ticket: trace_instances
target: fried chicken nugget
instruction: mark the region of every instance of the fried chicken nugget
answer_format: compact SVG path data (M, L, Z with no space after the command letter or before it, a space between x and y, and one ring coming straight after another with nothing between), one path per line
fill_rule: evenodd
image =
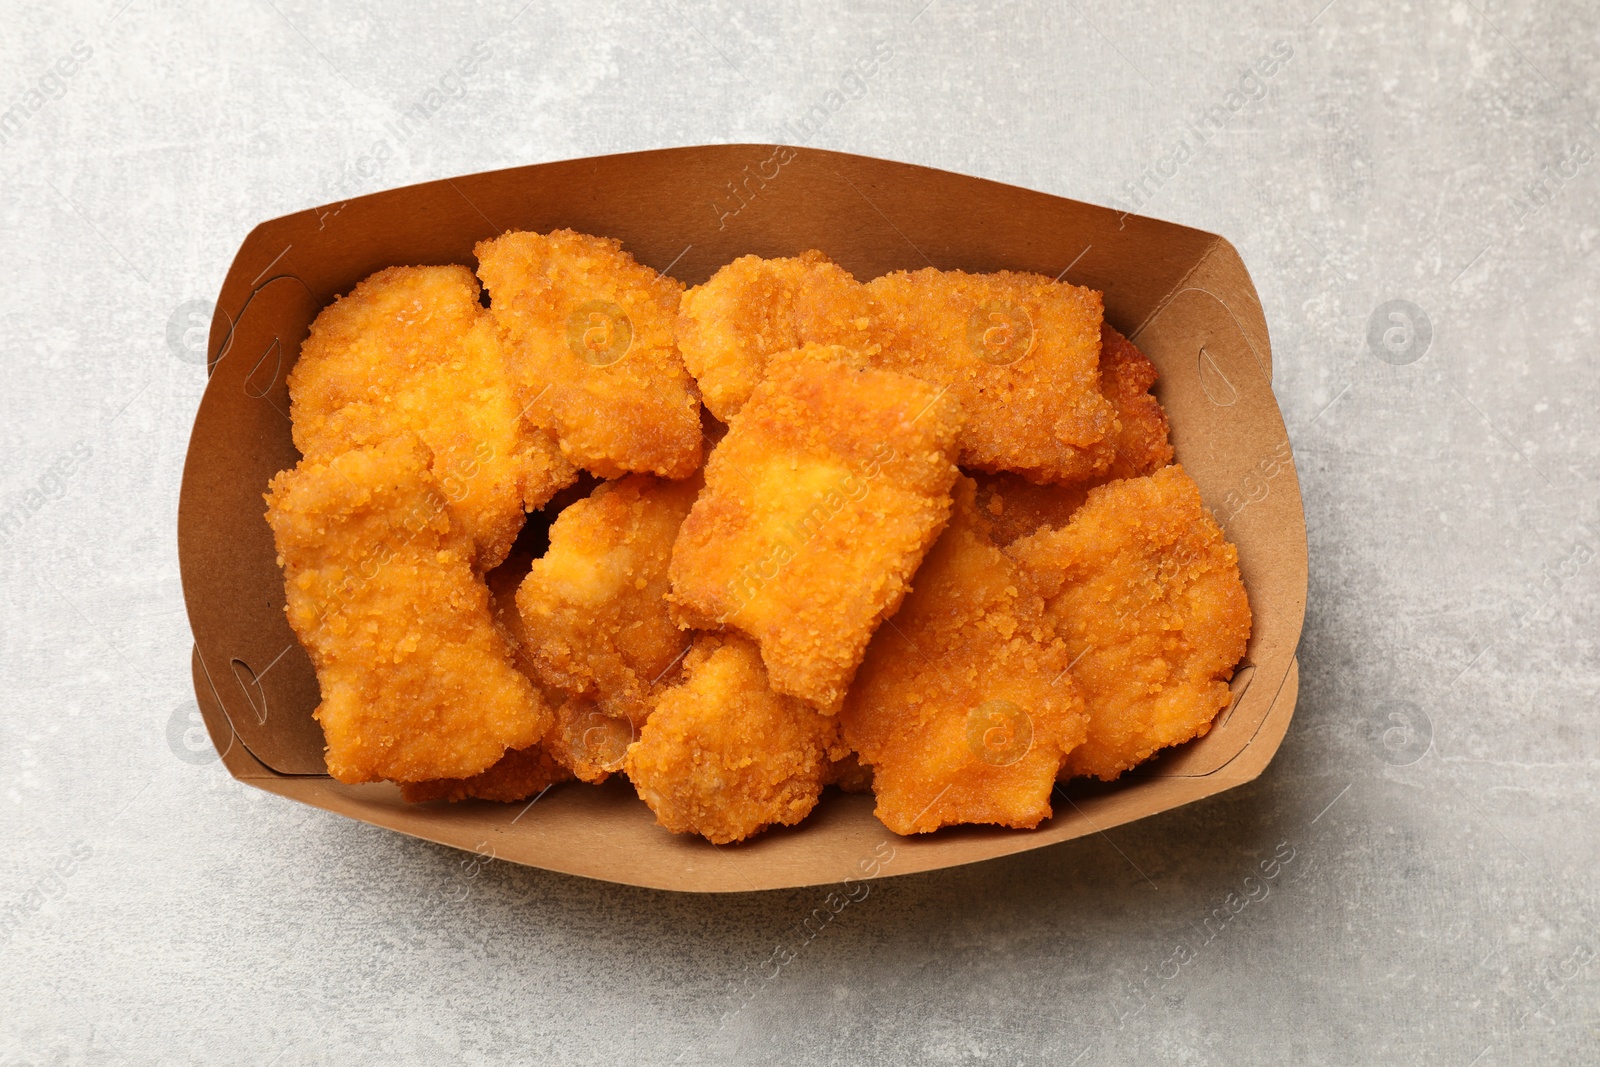
M685 653L689 641L673 622L665 596L669 590L668 567L676 537L700 489L699 477L671 482L644 474L602 484L590 496L567 507L551 526L549 551L533 563L517 594L518 609L531 639L529 654L543 684L589 699L641 726L649 713L651 690Z
M628 747L639 738L641 726L620 710L584 697L573 697L556 708L556 723L544 737L543 745L556 761L580 780L592 784L599 784L621 769ZM648 708L653 709L655 700L670 684L664 684L648 694Z
M1063 528L1087 497L1088 490L1107 481L1150 475L1170 463L1173 455L1167 417L1158 400L1149 391L1158 376L1155 367L1141 351L1107 323L1102 325L1100 391L1116 408L1119 423L1114 457L1106 473L1071 485L1036 484L1023 476L1007 472L978 475L978 503L992 524L994 542L1002 546L1047 527Z
M955 487L955 515L916 573L915 587L891 621L876 634L839 716L844 739L872 768L877 817L898 834L926 833L954 823L986 823L1029 829L1051 815L1050 794L1065 756L1085 739L1084 703L1070 674L1067 647L1051 633L1042 598L1030 591L1014 563L992 543L970 479L961 478Z
M399 787L404 800L413 803L435 800L458 801L471 798L500 802L516 802L540 793L550 786L574 778L573 773L550 752L546 741L532 747L507 751L499 761L481 773L470 778L404 783ZM503 564L486 574L492 620L513 655L513 663L531 682L557 716L557 723L549 732L553 734L560 728L560 714L566 698L562 691L543 687L528 651L530 640L515 604L516 590L531 565L531 557L514 553Z
M727 422L745 402L763 376L769 357L811 343L865 350L872 344L869 332L873 317L867 291L851 274L814 249L797 257L765 259L748 254L724 266L708 281L685 292L680 303L677 338L687 368L697 381L705 407L718 419Z
M612 478L636 471L683 479L700 466L702 452L698 397L675 342L675 326L682 284L638 263L614 240L559 230L546 235L514 231L476 245L480 276L491 294L491 314L498 325L532 421L553 429L570 461L601 477Z
M502 564L484 576L490 592L490 606L493 623L510 650L517 669L532 682L547 704L553 708L566 700L566 693L559 688L547 686L539 674L533 652L536 641L523 620L516 604L516 593L532 567L533 557L518 550Z
M858 755L846 748L844 754L833 761L824 783L837 786L843 793L863 793L872 791L873 778L872 767L861 762Z
M960 465L989 471L1014 470L1036 481L1072 482L1106 472L1115 452L1116 410L1099 389L1100 330L1103 316L1101 293L1037 275L1007 272L978 275L930 269L887 274L866 284L876 309L877 366L911 374L949 389L968 415L961 441Z
M829 712L836 710L877 625L898 607L917 565L948 519L961 410L947 395L918 379L884 370L859 370L814 351L778 355L706 464L706 485L679 532L669 569L677 623L705 630L729 625L757 639L775 691L800 697Z
M1020 475L1004 472L992 474L976 472L976 503L991 526L991 536L995 544L1003 547L1023 537L1046 528L1063 528L1087 498L1091 483L1067 485L1033 483Z
M810 344L847 346L865 355L873 366L904 372L951 390L968 415L961 443L960 464L989 471L1019 471L1035 481L1080 481L1107 471L1116 449L1117 409L1098 387L1102 305L1100 293L1036 275L1007 272L979 275L933 269L891 273L862 285L818 251L792 259L741 258L684 296L679 318L679 342L710 410L725 421L747 398L774 352Z
M285 575L288 619L316 668L323 699L315 713L326 735L328 771L341 782L412 782L475 776L499 760L506 750L532 746L551 724L552 714L532 685L512 664L510 652L491 620L488 589L472 570L472 539L455 518L430 469L431 455L418 438L408 434L372 446L344 452L326 461L308 459L274 477L269 487L267 516Z
M1172 462L1174 452L1169 440L1169 424L1165 411L1150 391L1158 376L1155 366L1136 346L1113 327L1103 323L1101 329L1100 390L1116 409L1119 427L1115 436L1115 453L1104 480L1149 476Z
M484 571L501 563L523 523L524 509L534 510L577 476L550 434L521 419L512 381L494 326L479 302L479 283L465 266L394 267L375 273L317 315L288 380L294 443L305 456L321 460L410 431L418 434L434 456L434 474L478 548L478 567Z
M501 761L476 777L402 786L402 795L409 800L480 798L499 801L522 800L553 784L575 778L596 785L620 769L627 746L637 739L639 729L625 714L547 683L533 655L539 640L525 623L516 604L516 593L532 568L533 559L513 557L485 577L491 593L491 609L496 627L511 649L517 668L530 679L554 713L554 721L538 745L525 749L507 752Z
M664 692L637 742L627 750L625 769L637 791L663 827L677 833L696 833L719 845L742 840L771 825L794 825L813 810L829 773L831 760L844 754L835 722L801 701L773 692L757 646L739 635L702 636L686 658L683 683Z
M1040 531L1006 549L1046 600L1047 611L1074 662L1072 670L1085 699L1090 719L1087 741L1069 755L1062 776L1094 776L1109 781L1162 748L1205 734L1217 713L1231 702L1228 680L1245 651L1251 628L1251 613L1237 564L1237 553L1202 503L1197 486L1176 464L1147 477L1118 481L1090 491L1087 501L1064 529Z
M455 803L469 798L505 803L516 802L538 795L553 785L573 779L573 774L553 758L541 744L527 748L507 751L501 759L480 774L471 777L404 783L400 784L401 798L410 803L442 800Z

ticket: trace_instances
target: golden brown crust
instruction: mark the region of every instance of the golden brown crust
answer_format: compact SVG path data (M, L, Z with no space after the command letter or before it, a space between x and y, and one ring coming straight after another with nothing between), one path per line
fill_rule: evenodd
M1084 704L1068 671L1067 648L1050 633L1042 599L1028 590L1015 565L992 543L970 479L957 482L955 516L918 571L915 590L873 641L840 715L844 738L872 769L878 819L898 834L924 833L954 823L984 823L1030 828L1051 815L1050 794L1064 757L1085 738Z
M1148 358L1109 324L1102 325L1100 391L1116 408L1119 426L1115 439L1115 455L1106 473L1072 484L1039 483L1011 472L978 473L978 503L993 526L994 541L1002 546L1046 528L1063 528L1086 499L1089 489L1113 480L1150 475L1170 463L1173 455L1166 413L1150 391L1158 373Z
M975 476L977 487L976 502L991 527L991 535L996 545L1005 546L1020 538L1047 528L1063 528L1085 500L1090 486L1086 484L1063 485L1034 483L1019 475L1008 472L993 474L978 472Z
M668 566L676 536L699 491L699 476L675 483L641 474L600 485L590 496L567 507L550 527L550 545L544 556L533 563L517 594L518 609L529 638L530 659L544 684L603 705L608 714L622 714L638 726L648 717L651 693L683 655L689 640L672 621L665 598L669 589Z
M537 796L554 784L571 780L573 775L550 756L540 745L509 751L497 762L482 773L469 778L445 779L400 784L403 800L413 803L441 800L455 803L469 798L498 802L515 802Z
M375 273L318 316L289 380L295 440L307 459L272 480L267 509L286 579L289 619L317 668L330 772L344 782L397 781L406 800L525 800L566 779L597 783L624 770L663 827L726 843L807 817L825 785L875 793L878 817L897 834L923 833L961 822L1032 828L1049 816L1052 784L1076 774L1106 778L1210 728L1252 625L1236 556L1173 456L1152 362L1104 319L1100 293L1030 274L916 270L861 283L817 250L778 260L745 255L693 290L638 264L614 240L561 231L505 234L476 247L491 309L467 267L399 267ZM537 561L534 534L508 559L528 508L564 506Z
M812 354L774 356L764 379L733 421L706 466L706 486L680 530L669 568L678 623L708 630L728 625L757 639L775 690L835 711L875 628L899 605L917 565L949 517L949 488L957 473L952 461L961 415L955 403L921 380L883 370L859 370Z
M813 343L865 350L870 346L871 306L864 287L845 270L814 249L797 257L765 259L747 254L724 266L708 281L683 293L678 320L678 341L686 366L698 382L705 407L724 423L740 409L764 374L769 357Z
M1100 293L1036 275L1008 272L980 275L930 269L885 275L866 285L875 306L876 365L914 375L948 389L968 415L961 441L960 464L980 469L1017 471L1039 481L1076 481L1102 474L1111 464L1117 428L1116 412L1099 390L1099 355L1102 308Z
M511 653L491 620L488 589L472 570L473 543L454 518L431 472L427 447L410 434L323 461L309 460L274 477L269 488L267 514L285 576L288 620L315 665L323 699L315 713L326 735L328 771L341 782L408 781L472 777L495 763L507 749L530 747L551 723L552 715L530 683L511 664Z
M429 782L404 783L400 786L403 799L415 803L432 800L458 801L471 798L503 802L518 801L542 792L548 786L574 778L573 772L552 756L543 743L526 748L508 751L501 760L479 775L463 779L440 779ZM530 681L549 707L558 711L567 698L562 691L544 687L527 652L531 642L515 605L516 591L532 560L514 551L505 562L484 576L490 592L490 607L493 623L512 654L514 664ZM550 733L560 728L558 721Z
M645 716L637 723L622 712L587 698L571 697L555 709L555 723L545 736L543 744L554 760L584 782L597 785L622 768L625 755L630 745L638 739ZM652 708L664 686L649 693L647 711Z
M1202 502L1196 485L1176 464L1147 477L1114 482L1091 491L1086 502L1064 529L1042 531L1006 549L1046 601L1048 614L1074 661L1073 672L1086 701L1090 719L1087 741L1069 755L1062 775L1111 779L1165 747L1206 733L1215 715L1231 701L1227 682L1246 649L1252 617L1237 565L1237 553Z
M847 750L844 754L831 761L825 784L837 786L843 793L864 793L872 791L873 781L873 774L871 766L861 762L857 753Z
M680 343L710 409L728 419L750 395L773 354L809 344L845 346L861 354L869 365L913 375L950 391L967 414L959 459L964 467L1022 472L1035 481L1080 481L1106 473L1112 462L1118 428L1116 409L1100 389L1099 358L1102 306L1100 293L1036 275L1008 272L981 275L931 269L889 274L862 285L819 252L792 259L740 258L685 296L679 318Z
M433 474L450 501L452 512L475 539L479 569L490 569L503 560L522 525L524 510L536 508L577 475L549 434L523 421L495 329L479 302L478 280L463 266L395 267L375 273L318 314L288 379L295 444L305 456L325 460L350 449L383 441L414 431L433 453Z
M673 478L688 477L701 463L701 436L697 392L678 351L674 335L682 284L637 263L617 241L559 230L546 235L514 231L476 245L480 275L491 295L490 313L497 324L530 420L553 430L569 460L596 475L610 478L637 471Z
M1119 427L1115 436L1115 456L1104 477L1105 481L1151 475L1172 462L1174 452L1169 440L1169 425L1165 411L1150 391L1157 379L1156 367L1135 345L1109 324L1103 324L1100 366L1100 389L1116 409Z
M503 564L483 576L490 592L490 606L493 623L511 652L514 664L533 684L552 709L566 699L565 691L545 685L539 674L533 657L534 637L525 625L516 606L516 592L531 568L533 558L514 550Z
M745 638L732 634L725 638L701 637L686 664L683 683L663 693L638 742L628 748L625 766L630 780L663 827L678 833L696 833L719 845L742 840L771 825L794 825L806 817L817 802L829 770L831 754L843 755L834 722L801 701L772 692L757 648Z

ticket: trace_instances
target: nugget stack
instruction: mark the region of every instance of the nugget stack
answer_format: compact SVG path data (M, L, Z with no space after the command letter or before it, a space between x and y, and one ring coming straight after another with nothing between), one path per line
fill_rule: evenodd
M1031 274L918 270L861 282L818 250L783 259L739 258L693 289L636 262L615 240L562 231L508 233L477 245L478 275L463 265L396 267L375 273L317 317L288 382L299 465L274 477L265 499L286 584L288 619L317 668L329 773L344 783L396 782L407 801L523 801L563 782L625 777L664 828L726 844L805 819L828 786L876 793L878 818L902 835L968 822L1031 829L1050 816L1054 785L1077 775L1110 780L1164 748L1204 734L1224 706L1252 624L1236 555L1173 455L1150 361L1103 319L1101 293Z

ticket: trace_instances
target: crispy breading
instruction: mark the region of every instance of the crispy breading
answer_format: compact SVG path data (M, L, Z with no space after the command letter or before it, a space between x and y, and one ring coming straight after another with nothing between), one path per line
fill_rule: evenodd
M756 645L737 635L701 637L686 659L683 683L662 694L638 741L627 750L625 772L664 828L679 833L698 833L718 845L742 840L771 825L793 825L806 817L817 802L834 756L844 757L835 722L801 701L773 692Z
M958 822L1032 828L1050 816L1053 783L1081 774L1110 780L1157 751L1210 730L1252 625L1236 555L1173 456L1152 362L1104 319L1101 293L1031 274L917 270L860 282L817 250L789 258L740 257L693 290L638 263L614 240L561 231L505 234L478 244L479 267L397 267L375 273L318 315L289 379L294 439L306 459L273 479L266 498L294 630L317 667L329 771L342 782L396 781L405 800L524 800L573 777L593 784L624 771L664 828L727 843L807 817L825 786L875 791L877 816L896 834L927 833ZM546 506L556 521L525 530L524 511Z
M607 714L622 714L640 726L649 713L651 692L686 651L688 640L671 619L665 597L669 589L668 566L676 536L702 485L699 477L669 482L647 475L635 475L599 486L590 496L567 507L551 526L548 552L533 563L518 592L516 602L530 638L529 655L543 683L601 704Z
M627 689L608 701L595 701L594 693L582 697L550 682L539 668L538 655L547 636L527 626L517 605L517 592L537 561L516 555L484 576L490 587L490 605L496 627L511 650L518 670L522 670L554 712L554 721L535 748L505 754L512 768L524 768L527 782L541 782L539 767L553 766L561 772L551 782L572 778L598 785L622 767L622 756L638 738L638 727L626 712L633 712L643 724L656 688L640 693ZM495 792L484 800L498 800L522 771L509 768L510 783L496 773L497 764L455 790L463 795L477 798L479 787ZM670 534L660 562L662 591L666 585L666 552L673 548ZM686 639L669 621L668 628L681 652ZM675 670L663 670L661 688L675 681ZM665 613L657 594L656 605L640 605L644 610ZM655 482L647 475L637 475L647 482ZM566 633L566 637L582 637L577 633Z
M698 397L675 342L675 327L682 284L638 263L614 240L559 230L546 235L514 231L476 245L480 276L491 294L491 315L497 323L531 420L555 431L564 453L577 465L607 479L635 471L682 479L699 467L702 455Z
M1038 481L1076 481L1100 474L1110 466L1115 447L1116 411L1099 390L1099 359L1102 294L1037 275L1007 272L980 275L930 269L887 274L866 284L875 306L876 366L911 374L949 389L968 416L961 440L960 465L989 471L1014 470Z
M522 525L524 512L538 507L577 475L549 434L523 419L495 327L479 301L479 283L465 266L394 267L375 273L318 314L288 379L294 442L305 456L325 460L352 448L377 443L408 431L416 433L432 452L435 477L477 545L479 569L490 569L503 560Z
M533 655L534 636L524 623L516 603L516 593L532 566L533 557L515 549L505 562L483 576L490 592L491 619L512 653L514 664L534 685L552 709L566 699L566 693L559 688L547 686L539 674Z
M506 750L534 745L552 721L551 712L528 680L512 666L511 653L491 620L488 589L472 570L473 545L466 529L455 518L430 468L431 456L418 438L409 433L369 447L344 452L326 461L308 459L274 477L269 487L267 514L285 576L288 619L315 666L323 699L315 713L326 735L328 772L343 782L414 781L472 777L497 762Z
M1111 467L1119 429L1115 404L1100 390L1101 293L1037 275L1009 272L979 275L931 269L887 274L863 285L815 250L793 260L744 257L727 266L705 284L686 293L679 318L680 345L710 409L725 420L745 401L775 352L808 344L848 346L874 366L904 372L949 389L967 414L960 452L961 465L991 471L1017 471L1036 481L1078 482L1104 473Z
M558 762L540 745L509 751L486 771L472 777L405 783L400 784L401 797L410 804L438 800L457 802L468 799L479 799L498 802L517 802L540 794L553 785L573 778L572 773Z
M835 711L877 625L897 608L922 557L948 519L960 409L950 398L918 379L884 370L859 370L809 353L774 356L764 379L734 418L706 466L706 485L679 533L669 569L678 624L706 629L729 625L757 639L775 690L802 698L827 711Z
M878 819L897 834L925 833L955 823L985 823L1030 828L1051 815L1050 795L1063 760L1085 737L1083 702L1069 673L1067 648L1050 630L1042 598L1028 589L1015 564L992 542L970 478L956 483L954 517L917 572L914 589L896 614L875 636L839 716L845 741L872 767Z
M630 745L639 738L641 726L658 697L669 687L665 682L647 694L646 714L636 723L622 712L588 698L572 697L556 708L556 723L545 736L543 744L555 760L582 781L597 785L622 768L624 757ZM676 671L668 678L676 679Z
M502 802L518 801L537 794L553 784L573 779L574 774L550 753L544 743L526 748L507 751L500 760L478 776L401 784L402 798L412 803L442 799L453 802L471 798ZM558 711L566 698L562 691L544 687L528 654L529 636L514 602L517 589L533 559L514 551L505 562L484 576L489 590L492 621L512 654L514 665L530 680L549 706ZM550 734L560 728L558 722Z
M678 320L678 342L687 368L697 381L705 407L724 423L738 411L763 376L769 357L811 343L865 350L870 346L871 306L865 289L848 272L814 249L797 257L765 259L748 254L722 267L710 280L683 293Z
M1100 390L1116 409L1119 427L1115 436L1115 456L1104 476L1105 481L1151 475L1172 462L1174 452L1169 440L1169 425L1165 411L1150 391L1158 376L1155 366L1135 345L1109 324L1101 324Z
M1066 528L1039 532L1006 549L1046 600L1048 614L1074 661L1073 674L1083 692L1090 718L1088 740L1069 755L1062 776L1095 776L1109 781L1162 748L1205 734L1217 713L1231 702L1228 680L1245 651L1251 628L1251 613L1237 563L1237 553L1202 502L1197 486L1176 464L1147 477L1119 481L1094 489Z
M861 762L858 755L852 751L845 750L845 754L832 761L824 783L837 786L844 793L863 793L872 791L873 775L871 766Z
M1149 359L1109 324L1103 324L1100 369L1100 391L1116 408L1119 422L1114 459L1106 472L1087 480L1066 485L1052 483L1038 484L1021 475L1008 472L978 474L978 503L992 524L994 541L1002 546L1047 527L1062 528L1085 500L1089 489L1109 481L1152 474L1172 461L1167 415L1150 391L1158 375Z
M1020 475L1004 472L992 474L979 472L975 475L977 486L977 504L991 525L991 536L996 544L1002 546L1047 527L1060 528L1067 523L1086 498L1090 485L1086 483L1070 485L1036 484Z

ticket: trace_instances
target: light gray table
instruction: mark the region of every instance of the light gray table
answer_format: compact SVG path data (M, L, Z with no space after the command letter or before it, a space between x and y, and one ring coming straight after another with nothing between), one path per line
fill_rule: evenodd
M975 12L953 2L780 10L737 4L362 3L340 14L297 0L232 5L101 0L9 11L0 30L0 337L2 341L0 719L0 1064L689 1063L1378 1063L1470 1065L1600 1062L1596 799L1600 792L1596 329L1600 327L1596 7L1495 1L1119 5L1087 0ZM810 144L928 164L1154 214L1227 235L1261 288L1308 513L1312 565L1298 713L1276 762L1254 785L1138 824L1010 860L878 883L742 1008L739 988L814 903L812 890L705 899L636 891L489 863L271 798L236 783L192 741L188 647L172 530L181 462L204 375L193 343L234 248L259 219L415 180L561 158L685 143L798 140L791 124L834 89L846 98ZM1221 930L1203 921L1278 851L1278 876ZM1223 129L1200 144L1187 122L1220 107ZM430 119L398 137L387 124L420 101ZM1287 56L1269 78L1241 73L1274 50ZM1412 332L1380 315L1400 299Z

